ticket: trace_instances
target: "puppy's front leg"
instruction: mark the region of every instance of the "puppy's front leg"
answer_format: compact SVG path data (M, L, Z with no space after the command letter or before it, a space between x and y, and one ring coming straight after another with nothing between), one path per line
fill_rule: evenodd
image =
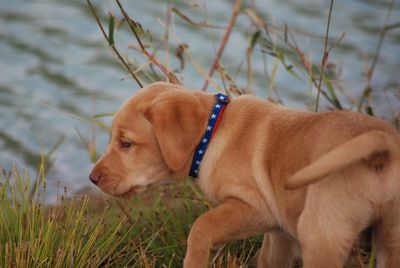
M190 232L188 239L187 251L184 262L184 268L202 268L207 266L210 249L219 244L230 241L245 238L265 231L265 225L260 214L252 207L240 200L236 199L229 199L217 207L205 213L196 220Z

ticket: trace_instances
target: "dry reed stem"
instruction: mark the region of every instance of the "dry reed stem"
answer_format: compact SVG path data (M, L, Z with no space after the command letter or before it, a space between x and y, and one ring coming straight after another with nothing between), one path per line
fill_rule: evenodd
M378 44L370 67L368 68L366 76L366 81L367 83L362 97L359 103L358 111L359 109L360 111L365 98L367 98L370 108L371 106L371 101L370 97L372 89L371 84L372 77L375 69L375 67L379 58L380 51L385 37L386 33L391 28L388 28L389 22L392 12L394 8L395 0L392 0L390 4L388 12L385 19L384 25L381 30L380 33Z
M391 15L394 8L395 0L392 0L390 4L390 6L388 12L386 16L384 25L381 30L380 33L378 44L376 49L372 63L367 75L368 86L370 86L371 81L374 70L378 60L380 51L384 40L385 35L387 31L387 26L388 26Z
M171 4L169 3L167 3L166 15L165 30L164 36L165 52L165 60L166 66L168 69L170 61L170 57L169 36L169 28L171 24L172 20L172 11Z
M193 21L190 17L186 15L176 8L174 6L171 11L175 13L175 14L183 20L190 24L190 25L198 27L201 27L213 29L217 29L222 30L220 29L225 29L227 28L215 25L211 25L205 22L197 22Z
M163 72L169 81L170 82L176 84L180 84L180 83L179 79L175 76L175 74L166 67L153 55L149 53L143 44L140 38L136 32L136 31L132 25L133 20L131 19L123 7L119 0L116 0L116 2L119 7L122 14L126 20L139 45L140 47L141 52L154 64Z
M245 11L248 17L257 25L263 25L259 28L263 28L268 32L272 33L275 31L284 32L288 32L298 34L307 37L315 39L324 39L325 37L314 34L304 30L292 27L288 30L287 25L285 22L285 27L281 27L273 25L270 25L261 18L253 9L249 8L248 7ZM332 38L327 38L330 39Z
M290 33L289 32L289 36L293 43L292 45L289 41L289 39L287 42L288 46L296 53L300 61L307 72L310 76L310 79L313 84L318 89L318 85L314 76L314 74L312 70L312 62L307 59L304 52L302 52L300 48L298 46L292 34ZM322 89L320 89L320 93L333 105L335 105L334 101L331 99L326 91Z
M225 90L219 86L217 82L216 82L207 74L205 69L196 61L190 51L188 51L187 54L190 61L193 66L197 72L203 76L205 80L206 80L213 85L212 86L218 90L220 93L225 92Z
M250 94L253 94L253 88L252 90L253 82L253 71L252 60L254 48L255 47L249 46L246 52L247 64L247 83L246 92Z
M340 109L342 108L328 95L328 93L319 86L314 76L312 69L312 62L309 60L307 58L297 44L295 39L293 36L292 32L297 32L288 29L287 25L285 23L285 42L296 54L301 63L309 75L310 80L315 88L319 88L320 93L334 106ZM281 29L267 25L267 23L261 19L257 12L251 9L246 9L247 14L251 20L258 28L263 29L268 35L269 33L268 29L277 30L281 31ZM326 49L326 53L323 54L328 55L330 51L337 43L341 41L344 36L343 33L330 47ZM325 36L325 41L330 40L329 36ZM317 37L316 35L312 37Z
M221 78L221 79L224 83L224 85L226 81L230 87L224 92L228 95L231 96L232 94L237 96L243 94L243 90L240 89L236 84L229 73L228 73L220 61L218 63L215 69L219 74Z
M330 24L331 16L332 13L334 0L330 0L330 4L328 17L326 31L325 37L324 52L323 56L321 60L321 65L320 76L318 85L318 89L315 107L315 112L317 112L318 111L319 101L321 90L321 86L324 73L324 69L326 61L327 61L329 52L328 49L328 40Z
M225 31L218 50L215 57L211 67L207 76L211 78L223 53L223 52L228 41L237 17L240 11L241 4L241 0L236 0L236 1L233 8L232 14L228 23L228 25L226 31ZM209 79L205 79L204 86L203 84L202 91L206 91L209 83Z
M246 8L245 12L252 22L260 28L264 30L267 34L269 31L267 23L262 19L260 17L254 10L250 8Z
M129 66L123 58L117 49L114 44L110 44L108 36L105 31L95 10L90 1L91 0L87 0L87 2L96 21L107 42L111 48L120 60L125 68L131 75L140 87L143 87L143 85L138 78L132 71Z

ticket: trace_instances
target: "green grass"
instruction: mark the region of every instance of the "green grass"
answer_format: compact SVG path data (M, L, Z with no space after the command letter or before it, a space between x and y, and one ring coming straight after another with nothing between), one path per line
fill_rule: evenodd
M47 204L45 199L46 183L44 173L45 167L42 163L37 180L32 181L28 174L15 168L12 172L2 171L0 183L0 267L171 267L181 267L186 249L186 239L192 224L196 218L211 206L202 196L191 181L171 186L166 185L157 187L142 195L128 200L124 200L92 195L88 197L82 196L66 198L66 189L55 204ZM254 256L261 245L261 236L224 245L210 256L210 267L247 267L251 265ZM355 248L346 267L366 267L368 255Z
M129 201L98 196L66 198L66 193L58 197L58 203L47 205L45 200L46 182L43 172L43 164L37 180L33 181L26 172L15 169L11 172L2 171L0 183L0 267L169 267L181 267L186 249L186 239L193 221L210 206L201 196L193 184L188 182L175 186L160 186L141 196L136 197ZM234 267L247 266L261 243L260 237L237 242L223 247L210 257L214 267Z
M104 263L112 263L112 254L116 253L129 232L120 233L126 223L126 219L107 221L107 209L96 215L89 214L89 198L82 198L78 200L63 200L57 206L46 207L44 198L45 184L43 177L36 182L41 186L31 188L31 180L26 173L15 170L8 175L4 171L1 181L0 212L0 267L82 267L86 266L97 267Z

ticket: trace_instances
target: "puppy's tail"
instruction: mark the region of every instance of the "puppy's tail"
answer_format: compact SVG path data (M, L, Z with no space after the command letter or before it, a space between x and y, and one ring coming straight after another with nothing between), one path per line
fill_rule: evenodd
M305 186L309 184L317 181L323 178L329 174L344 168L351 164L361 160L370 156L374 153L388 152L395 146L389 135L382 131L372 131L360 135L333 149L333 150L322 156L314 162L300 170L296 173L286 182L285 187L287 189L294 189Z

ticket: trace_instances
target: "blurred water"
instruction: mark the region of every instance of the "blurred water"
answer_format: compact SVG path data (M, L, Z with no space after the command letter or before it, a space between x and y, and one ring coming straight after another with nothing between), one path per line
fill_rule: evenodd
M42 152L47 152L63 137L63 142L53 155L51 168L48 175L50 194L54 198L54 188L58 179L73 192L88 184L87 176L91 167L89 157L76 132L75 128L89 138L91 125L78 119L72 115L86 116L113 111L139 87L129 79L120 79L128 76L106 47L104 40L84 0L0 0L0 162L2 167L10 171L15 163L20 168L26 168L34 178ZM358 99L365 86L364 70L371 62L377 45L380 29L384 23L388 8L388 1L361 0L336 0L334 7L331 28L331 36L336 38L345 33L345 39L330 53L330 61L341 71L340 79L346 94ZM286 22L290 30L304 33L294 35L299 45L315 62L319 62L323 48L323 39L311 37L303 32L318 36L324 36L329 1L303 0L256 0L255 4L259 13L272 25L283 29ZM400 30L396 29L387 33L372 82L374 91L373 107L378 115L390 119L399 109ZM193 27L174 15L172 30L170 34L170 46L173 51L179 43L186 43L197 60L204 66L209 66L224 31ZM168 2L196 21L207 19L210 24L225 26L230 14L231 1L182 1ZM165 33L162 25L166 18L167 1L135 1L125 1L126 10L145 27L150 29L156 40ZM241 62L245 62L245 53L248 43L249 19L244 15L240 15L223 57L223 64L233 75ZM315 91L311 90L307 82L298 80L280 68L275 80L285 105L303 108ZM267 81L264 75L261 53L256 50L254 63L255 79L255 94L261 97L268 97ZM135 44L133 38L122 29L116 36L117 44L122 52L140 63L145 61L142 57L127 49L128 45ZM204 80L187 61L186 67L180 75L185 85L194 88L200 88ZM119 16L119 12L112 1L92 0L104 19L110 10ZM98 130L96 135L99 152L104 149L108 137L105 131ZM390 23L400 22L400 5L396 2ZM243 67L236 78L240 85L245 86L246 71ZM171 55L171 68L179 68L179 61ZM267 58L269 68L273 62L272 58ZM281 31L276 31L276 35L283 35ZM166 55L160 53L161 59Z

